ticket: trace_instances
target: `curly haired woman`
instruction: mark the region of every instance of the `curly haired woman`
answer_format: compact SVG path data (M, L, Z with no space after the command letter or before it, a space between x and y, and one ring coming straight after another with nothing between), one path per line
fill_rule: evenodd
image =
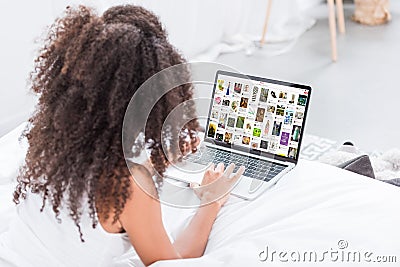
M212 226L219 211L230 194L218 198L219 191L206 186L199 196L202 203L211 203L200 207L189 223L172 244L163 226L157 185L162 182L162 175L169 164L166 154L173 155L175 159L182 153L197 149L198 139L193 135L189 143L180 141L166 153L162 150L161 129L170 111L180 104L192 98L192 85L186 84L175 88L163 96L153 108L144 131L146 144L151 156L147 165L133 164L128 170L122 147L122 130L124 115L130 100L142 83L161 70L185 61L168 42L166 34L156 16L143 8L127 5L110 8L100 16L87 7L68 8L65 15L53 24L45 40L45 44L35 62L35 70L31 76L32 90L40 96L36 112L29 121L29 126L25 133L29 146L24 165L18 177L18 184L14 194L14 200L18 205L18 216L12 223L9 230L0 237L0 266L112 266L117 258L133 247L144 264L149 265L160 260L199 257L203 255ZM229 166L224 173L224 165L212 166L205 173L202 185L207 185L217 180L222 187L232 185L244 171L242 167L235 175L231 175L234 166ZM198 125L196 119L184 124L183 116L173 127L184 125L189 132L197 131ZM136 138L143 129L124 129ZM180 138L173 133L168 137L172 143ZM194 105L190 103L186 110L194 112ZM156 184L153 180L154 172L159 174ZM143 99L143 106L152 100Z

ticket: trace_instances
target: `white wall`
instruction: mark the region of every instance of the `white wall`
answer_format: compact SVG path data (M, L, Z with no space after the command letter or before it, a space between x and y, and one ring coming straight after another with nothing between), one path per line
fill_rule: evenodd
M319 4L323 2L326 2L326 0L297 0L298 3L301 9L304 10L310 8Z
M0 32L1 36L0 63L0 136L24 120L30 113L33 109L35 99L32 94L28 94L27 85L27 79L32 68L35 48L33 44L36 37L43 31L44 27L52 21L51 11L51 4L49 0L43 0L39 1L0 1Z

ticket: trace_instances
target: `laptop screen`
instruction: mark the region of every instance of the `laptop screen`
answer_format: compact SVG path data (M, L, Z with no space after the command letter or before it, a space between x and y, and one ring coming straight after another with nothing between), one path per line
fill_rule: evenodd
M285 159L289 161L297 162L305 121L311 89L309 86L299 85L239 74L221 71L217 72L206 132L206 139L211 140L217 144L262 155Z

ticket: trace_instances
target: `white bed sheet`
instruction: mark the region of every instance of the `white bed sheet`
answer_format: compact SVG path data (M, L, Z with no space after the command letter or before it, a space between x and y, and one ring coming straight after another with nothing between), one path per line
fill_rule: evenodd
M361 254L369 253L369 261L377 260L376 256L396 256L397 263L386 263L386 266L397 266L400 261L400 215L398 207L400 200L400 188L327 165L315 162L302 160L295 169L288 174L262 196L251 202L232 197L220 212L213 227L204 256L200 258L156 262L152 267L181 266L278 266L293 263L290 253L310 254L317 255L320 261L324 252L339 252L336 262L332 261L330 255L325 254L324 262L295 262L295 266L317 265L322 266L355 266L354 262L343 262L340 257L342 252ZM9 220L16 212L10 197L14 186L13 181L25 154L26 145L18 143L17 139L24 126L20 126L8 135L0 139L0 233L7 229ZM195 210L181 209L163 206L163 217L167 230L173 238L190 219ZM118 266L124 266L136 256L134 252L121 258ZM269 259L260 262L259 255L267 246L269 250ZM277 253L286 251L287 262L281 262ZM362 256L357 266L364 266L365 260ZM382 266L378 263L369 262L367 266ZM273 261L271 263L271 251L276 251ZM344 249L338 248L347 242L348 247ZM337 245L340 240L344 241ZM265 257L265 253L260 256Z
M213 227L204 257L195 259L158 262L152 266L264 266L268 265L278 266L292 263L296 266L308 266L314 262L293 262L289 254L298 252L311 254L315 252L321 261L324 251L333 252L333 256L325 254L325 259L318 264L322 266L354 266L352 254L349 263L346 259L348 253L360 254L360 267L370 260L367 266L382 265L372 260L378 260L375 256L396 256L398 265L400 261L400 215L399 211L400 195L400 188L328 165L310 161L300 161L297 167L261 197L251 202L232 197L222 210ZM270 257L265 261L260 260L259 255L267 246L271 254L272 250L289 253L281 258L287 263L281 261L276 253L273 262ZM169 208L164 211L167 226L177 219L175 215L168 217L168 211L176 209ZM345 253L344 262L340 258L336 260L335 251L341 256ZM338 248L348 244L345 249ZM187 211L187 220L191 214ZM266 258L264 252L261 259Z
M15 187L15 182L19 167L23 163L27 147L27 143L23 141L19 142L19 138L26 124L23 123L7 134L0 138L0 233L6 230L9 222L15 213L15 206L12 201L12 193Z

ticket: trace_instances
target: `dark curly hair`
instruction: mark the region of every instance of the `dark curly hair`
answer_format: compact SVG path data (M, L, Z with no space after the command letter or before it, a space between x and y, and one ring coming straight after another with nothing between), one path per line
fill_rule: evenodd
M141 7L130 5L111 7L100 17L91 9L83 6L76 8L67 7L64 16L56 20L45 39L45 43L35 62L35 69L31 76L31 89L40 96L36 111L29 121L28 126L23 135L28 139L29 147L24 164L18 177L18 184L14 193L14 202L19 203L20 199L24 199L28 190L43 195L42 211L47 202L51 205L56 217L59 218L61 202L67 207L83 239L80 229L80 220L84 206L88 207L94 228L98 223L96 214L102 219L106 220L114 213L113 223L117 221L130 194L131 175L125 160L122 145L122 130L124 115L130 100L141 84L154 74L168 67L185 62L178 52L167 40L166 33L155 15ZM133 141L144 130L145 144L151 152L150 160L155 170L160 174L157 180L159 184L168 163L166 153L162 148L162 126L168 114L178 105L185 102L187 114L195 113L195 108L192 99L193 89L191 84L184 84L166 93L157 103L152 110L145 129L124 129L132 134L132 146L141 146ZM182 122L189 131L196 131L198 127L197 119L185 123L185 115L181 114L181 118L175 118L167 138L178 145L170 146L168 154L178 155L182 145L176 130ZM143 105L150 105L153 99L143 99ZM148 90L157 91L157 87Z

